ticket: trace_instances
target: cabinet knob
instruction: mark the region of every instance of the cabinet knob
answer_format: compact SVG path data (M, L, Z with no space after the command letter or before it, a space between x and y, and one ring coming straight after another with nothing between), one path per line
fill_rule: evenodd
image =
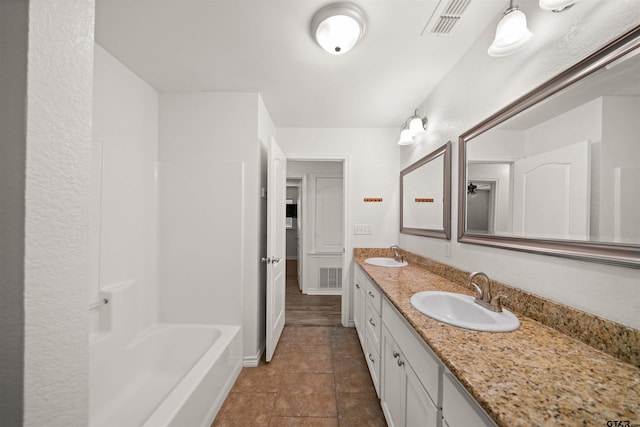
M355 285L357 289L360 289L360 285L356 283Z
M370 324L375 327L376 325L373 321L371 317L369 320L369 322Z
M370 291L369 290L368 295L373 298L376 296Z
M400 367L404 365L404 361L403 361L400 359L398 359L397 363L399 367Z
M371 362L375 363L374 357L373 359L371 352L370 354L369 352L368 357Z
M395 351L393 351L393 356L394 358L398 358L400 356L399 352Z

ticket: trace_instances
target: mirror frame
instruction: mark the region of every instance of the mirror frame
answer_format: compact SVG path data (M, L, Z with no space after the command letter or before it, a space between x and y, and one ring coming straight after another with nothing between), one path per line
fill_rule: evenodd
M459 137L458 240L460 242L562 257L636 268L640 268L640 244L622 244L603 242L527 238L490 235L466 232L466 195L467 167L466 144L472 139L567 87L636 49L640 49L640 26L636 26L587 57L497 112Z
M419 160L404 169L400 173L400 232L404 234L409 234L450 240L451 236L451 141L448 142ZM442 155L443 157L444 166L443 171L443 230L414 228L404 227L403 214L403 205L404 197L403 180L404 176Z

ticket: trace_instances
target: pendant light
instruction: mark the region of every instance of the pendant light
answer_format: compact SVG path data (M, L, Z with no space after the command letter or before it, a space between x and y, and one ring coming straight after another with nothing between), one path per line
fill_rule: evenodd
M327 52L334 55L341 55L351 50L364 34L365 28L365 19L364 12L354 4L345 2L341 2L327 5L323 7L316 12L311 21L311 32L312 36L321 47Z
M509 8L504 13L502 18L498 24L494 41L487 51L489 55L495 57L507 56L518 51L530 40L533 35L527 28L527 23L525 14L517 6L513 6L513 0L511 0Z

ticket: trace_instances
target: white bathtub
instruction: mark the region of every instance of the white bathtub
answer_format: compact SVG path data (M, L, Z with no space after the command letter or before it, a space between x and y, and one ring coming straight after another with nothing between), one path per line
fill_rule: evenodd
M90 426L95 427L127 427L131 426L158 427L170 426L181 427L209 427L242 368L242 346L239 326L158 324L148 329L131 343L125 346L107 338L91 344L90 352Z

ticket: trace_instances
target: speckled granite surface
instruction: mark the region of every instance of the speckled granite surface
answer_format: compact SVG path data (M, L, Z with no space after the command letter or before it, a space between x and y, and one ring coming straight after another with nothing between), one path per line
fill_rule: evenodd
M579 340L530 318L509 306L517 314L522 324L518 330L507 333L490 333L471 331L444 324L420 313L411 306L410 296L419 291L438 290L472 294L470 290L455 283L466 279L466 273L439 263L433 265L440 274L435 274L418 265L429 261L404 252L409 266L401 268L376 267L364 263L365 258L371 256L389 256L388 250L355 249L354 258L428 344L499 426L570 426L583 425L606 426L609 420L626 420L632 424L640 424L640 368L615 358Z
M595 348L633 365L640 367L640 330L634 329L529 293L522 291L491 279L491 288L494 295L500 294L506 295L509 299L503 303L508 309L518 314L526 316L583 342ZM466 282L469 272L463 271L451 266L404 251L401 252L410 265L422 267L432 272L466 288ZM387 248L363 249L354 249L354 256L373 257L390 257L390 252Z

